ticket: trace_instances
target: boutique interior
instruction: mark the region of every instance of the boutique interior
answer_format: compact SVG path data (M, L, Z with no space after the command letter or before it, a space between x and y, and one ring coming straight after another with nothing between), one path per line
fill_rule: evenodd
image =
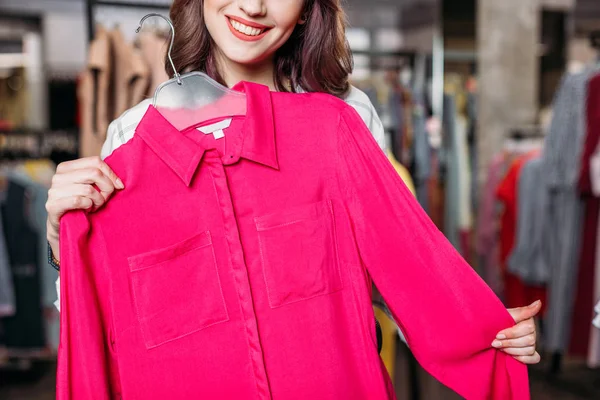
M537 322L539 363L529 367L532 399L600 399L600 146L600 1L596 0L460 0L343 0L348 20L346 35L355 61L350 83L368 96L384 126L388 159L436 226L509 309L542 300L543 306ZM0 0L0 398L8 400L55 399L57 353L59 344L59 311L55 308L57 272L49 266L46 227L48 191L58 164L79 157L100 156L111 122L154 94L161 83L171 78L165 70L165 57L170 37L169 25L159 18L149 20L140 33L135 32L144 14L157 13L169 17L169 0ZM379 327L380 355L391 378L398 399L448 399L461 398L426 372L413 356L383 299L374 288L373 306Z

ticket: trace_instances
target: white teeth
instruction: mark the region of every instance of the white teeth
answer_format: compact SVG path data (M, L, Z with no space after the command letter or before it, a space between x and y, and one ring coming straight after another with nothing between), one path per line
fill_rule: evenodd
M262 29L254 28L243 24L239 22L232 19L230 19L231 24L234 28L237 31L246 35L251 36L256 36L260 35L263 31Z

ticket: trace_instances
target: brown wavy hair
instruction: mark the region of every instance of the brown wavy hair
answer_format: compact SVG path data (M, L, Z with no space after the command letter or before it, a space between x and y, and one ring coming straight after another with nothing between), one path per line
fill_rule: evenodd
M275 54L275 65L274 80L278 91L295 91L299 87L308 92L322 92L340 96L346 93L349 86L348 79L353 67L353 60L345 35L346 17L339 0L305 0L304 11L306 23L297 25L289 39ZM216 64L214 53L214 43L204 22L203 9L203 0L174 0L170 10L170 16L176 32L172 56L175 66L180 71L201 71L222 84L224 83ZM170 64L166 62L167 73L172 70Z

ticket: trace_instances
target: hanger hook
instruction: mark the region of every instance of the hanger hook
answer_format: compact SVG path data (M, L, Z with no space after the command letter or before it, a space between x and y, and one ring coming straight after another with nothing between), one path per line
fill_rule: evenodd
M151 13L144 16L140 21L138 28L136 29L136 33L139 33L145 21L149 18L154 17L158 17L164 19L168 23L171 32L171 36L170 43L167 56L172 68L174 72L174 76L177 80L177 84L181 85L182 83L180 75L175 67L173 60L171 56L173 46L174 42L175 33L175 29L171 21L166 17L160 14L156 13Z

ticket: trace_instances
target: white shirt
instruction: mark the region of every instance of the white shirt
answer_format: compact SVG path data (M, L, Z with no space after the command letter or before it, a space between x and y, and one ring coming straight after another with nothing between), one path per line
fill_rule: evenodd
M152 104L152 99L147 99L132 108L126 111L109 125L107 133L107 137L101 151L101 158L104 159L110 155L113 151L133 138L137 126L142 119L148 107ZM365 93L353 86L351 86L349 91L344 100L357 111L381 148L385 151L386 147L385 142L385 133L383 125L373 105L368 97ZM55 302L55 306L60 310L60 277L56 283L58 300Z

